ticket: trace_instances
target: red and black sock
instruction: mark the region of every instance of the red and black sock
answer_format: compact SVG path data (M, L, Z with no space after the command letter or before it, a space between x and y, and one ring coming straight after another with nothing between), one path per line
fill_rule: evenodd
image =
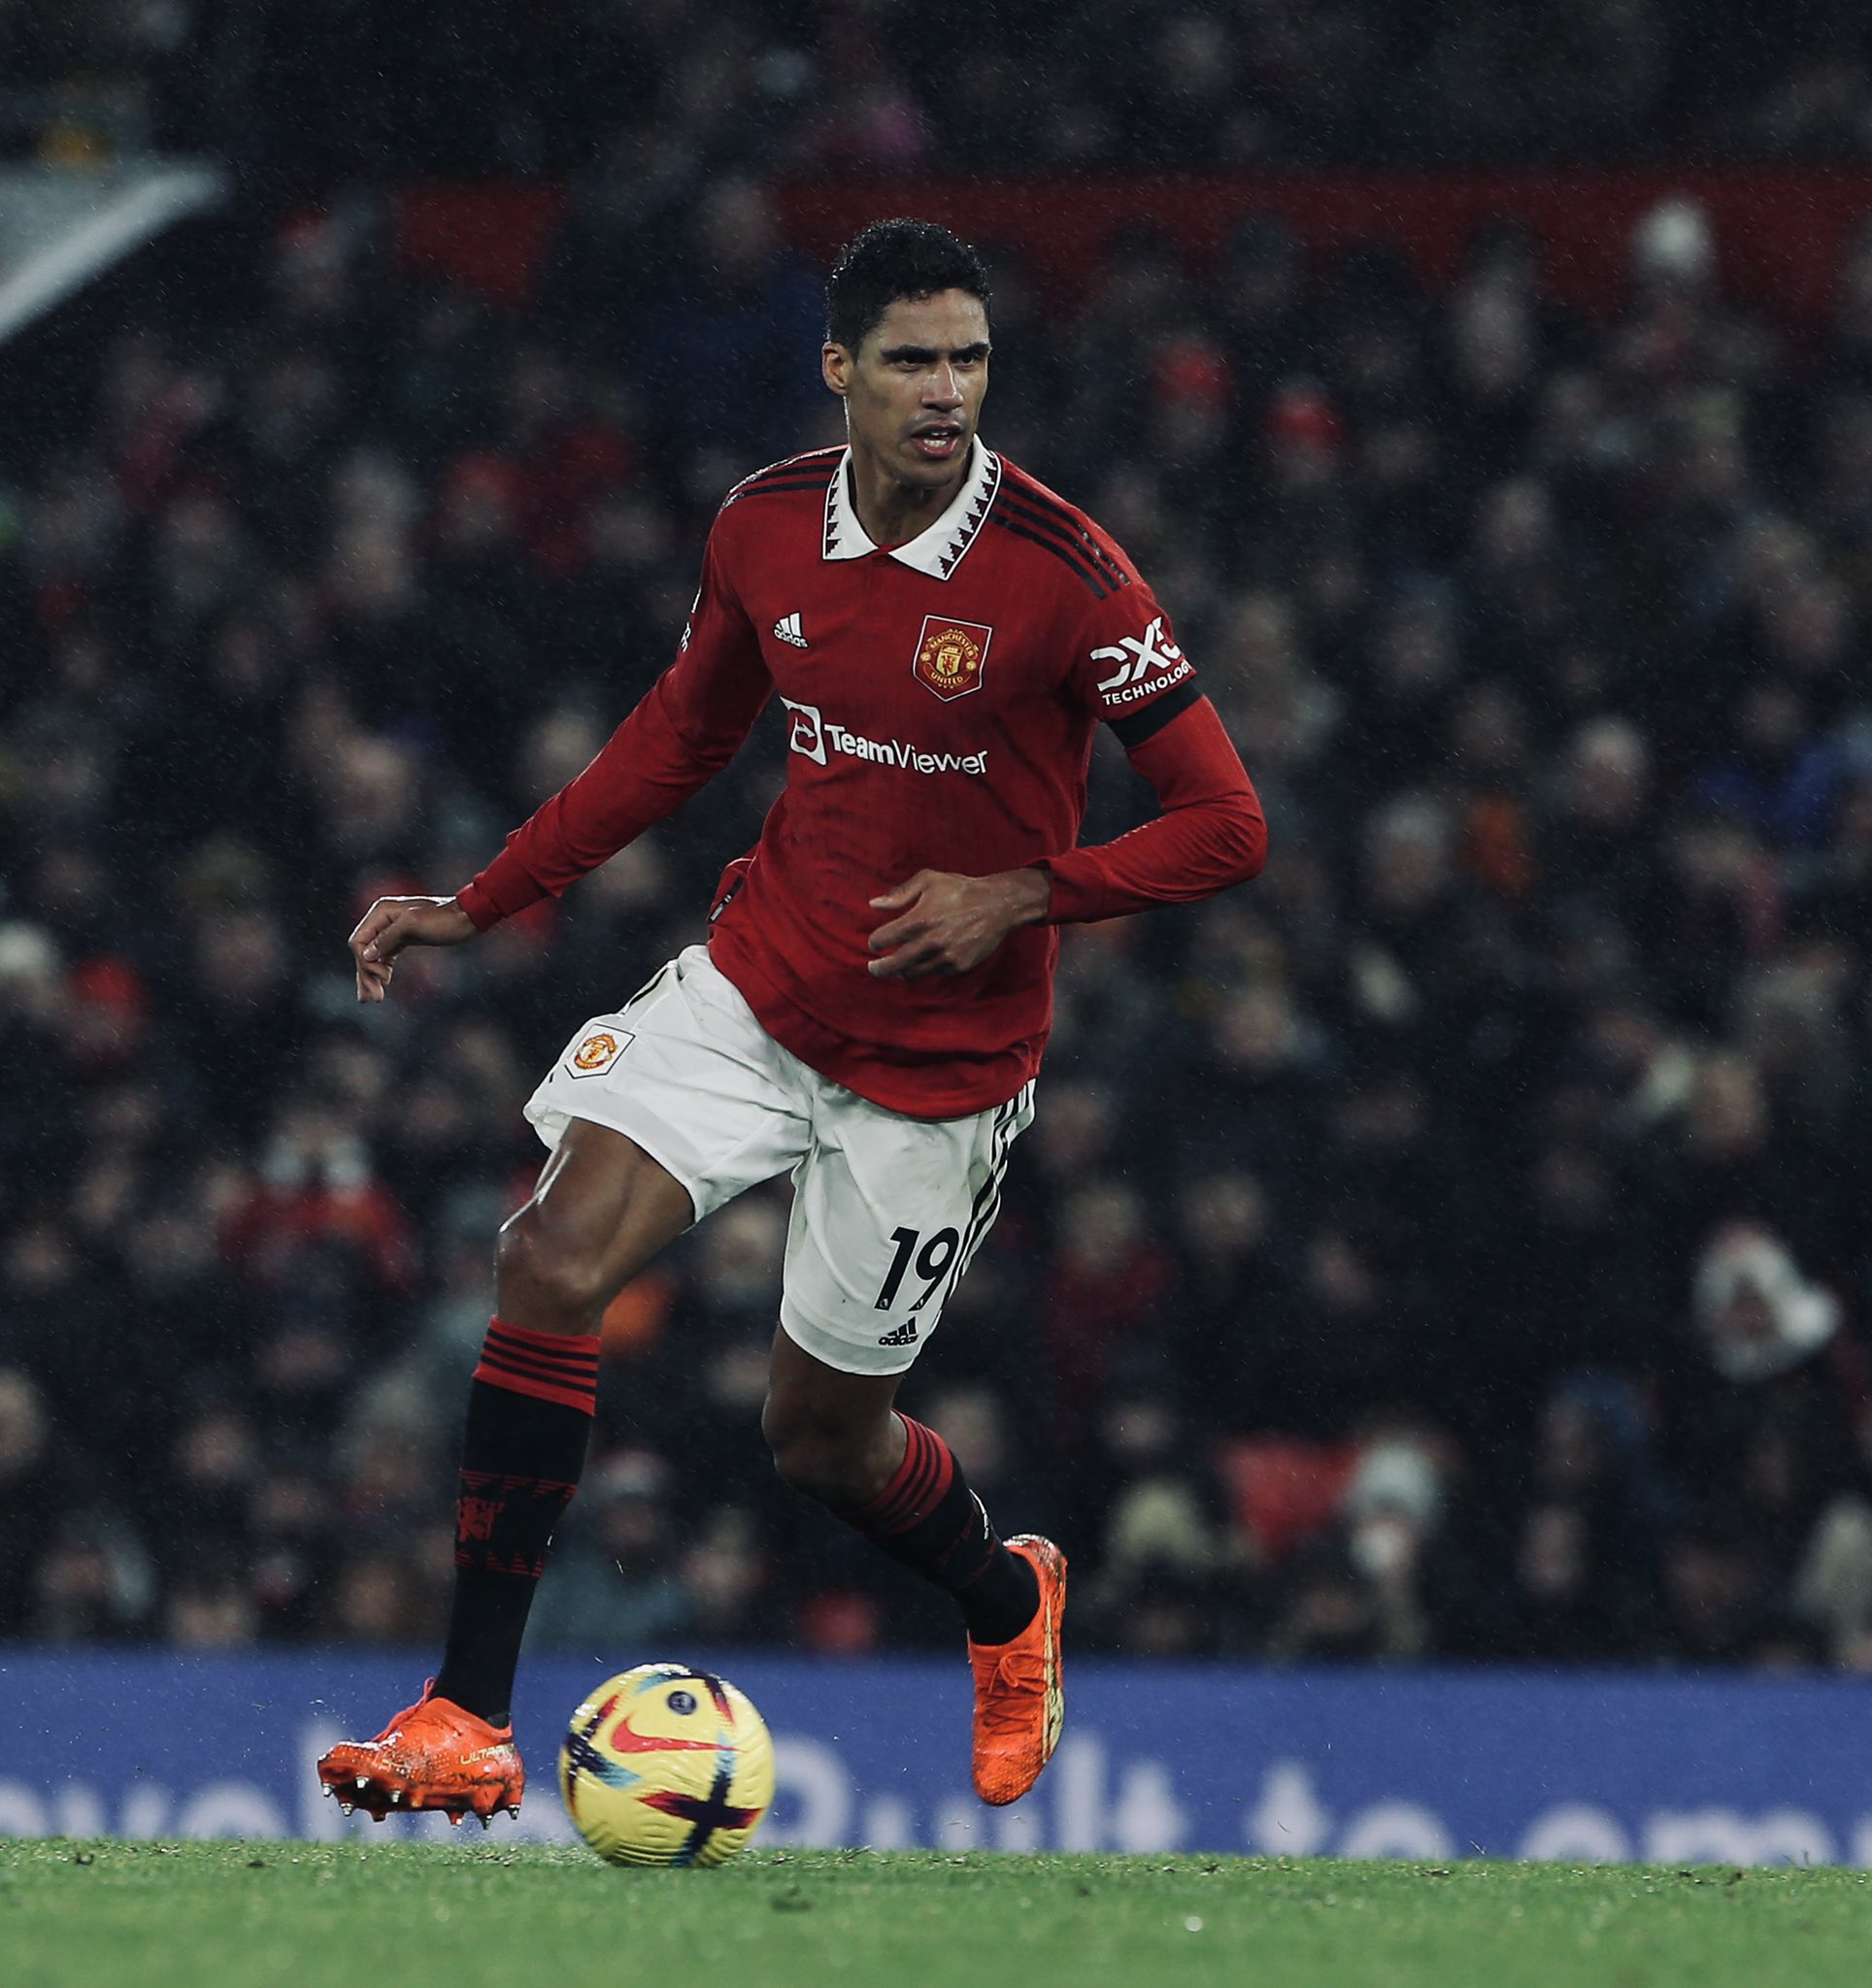
M495 1320L490 1323L470 1391L456 1499L455 1585L446 1649L434 1691L497 1725L506 1723L520 1642L552 1533L582 1475L594 1408L599 1354L598 1338L543 1334Z
M934 1431L899 1413L907 1437L904 1460L889 1483L867 1505L836 1514L886 1554L956 1597L972 1640L985 1645L1006 1642L1021 1633L1033 1619L1039 1605L1038 1582L1031 1565L1003 1545L949 1445Z

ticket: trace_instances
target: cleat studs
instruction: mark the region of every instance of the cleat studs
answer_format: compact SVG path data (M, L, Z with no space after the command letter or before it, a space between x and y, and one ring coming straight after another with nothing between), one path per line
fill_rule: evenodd
M341 1802L339 1806L343 1814L349 1818L354 1811L354 1805L349 1802Z
M389 1792L388 1798L390 1806L395 1806L400 1805L404 1798L404 1791L394 1789Z
M355 1786L357 1790L361 1792L367 1789L369 1785L368 1777L363 1776L359 1776L355 1778Z

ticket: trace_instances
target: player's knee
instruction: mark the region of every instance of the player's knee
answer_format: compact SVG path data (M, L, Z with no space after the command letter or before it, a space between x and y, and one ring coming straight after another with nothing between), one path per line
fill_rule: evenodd
M878 1488L868 1480L872 1474L868 1443L855 1440L853 1433L770 1397L763 1411L762 1424L778 1474L790 1488L837 1510L862 1505Z
M609 1297L600 1253L560 1233L538 1204L522 1210L501 1230L496 1248L497 1302L501 1316L511 1323L545 1331L591 1331Z

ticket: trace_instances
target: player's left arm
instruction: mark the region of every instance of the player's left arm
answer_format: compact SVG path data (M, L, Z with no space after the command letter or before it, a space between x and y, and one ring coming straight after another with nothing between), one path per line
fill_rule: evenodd
M1266 827L1258 798L1218 713L1201 691L1193 663L1178 643L1170 618L1120 547L1088 522L1086 540L1109 588L1086 613L1067 648L1065 693L1088 715L1109 725L1136 771L1153 787L1159 806L1158 815L1111 843L1060 852L1042 865L1051 885L1048 923L1084 922L1130 913L1157 905L1198 900L1257 875L1266 857Z
M893 914L871 935L871 973L879 977L965 973L984 962L1012 931L1024 924L1094 921L1167 904L1199 900L1259 874L1266 855L1266 825L1255 790L1213 705L1203 696L1162 609L1116 546L1101 537L1105 575L1120 576L1066 637L1066 694L1086 712L1108 724L1158 799L1159 814L1112 843L1065 851L1022 869L975 878L924 870L871 904L874 910Z
M1133 766L1154 789L1161 812L1154 818L1109 844L1079 848L1029 867L977 878L925 870L870 903L875 911L893 914L872 934L870 973L878 977L962 974L985 962L1013 930L1025 924L1091 921L1159 905L1197 900L1259 874L1266 853L1266 822L1251 780L1213 705L1191 687L1187 700L1175 698L1114 726Z
M890 915L870 936L869 971L875 978L964 974L986 961L1015 928L1047 920L1051 885L1043 869L1030 867L978 878L923 869L890 891L870 900L871 909Z
M1046 923L1086 922L1130 913L1158 905L1196 901L1257 876L1266 860L1267 834L1263 809L1238 753L1211 702L1187 681L1145 712L1113 722L1113 727L1132 766L1153 788L1159 814L1111 843L1077 848L1039 865L1051 885Z

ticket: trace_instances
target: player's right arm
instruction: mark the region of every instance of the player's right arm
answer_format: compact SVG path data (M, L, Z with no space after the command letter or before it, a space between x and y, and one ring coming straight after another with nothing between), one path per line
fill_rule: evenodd
M478 932L567 886L602 864L707 783L738 751L774 689L755 631L732 585L723 540L734 514L719 515L704 554L702 580L677 657L587 767L508 837L504 849L455 899Z
M476 928L453 898L413 897L376 900L348 941L355 963L357 998L362 1003L380 1003L385 998L392 975L394 956L408 944L451 945L475 937Z
M384 999L394 954L407 944L456 944L548 896L556 896L681 805L727 764L744 742L774 688L754 630L724 571L719 520L704 555L702 582L677 657L586 768L508 837L502 852L453 898L380 899L351 936L361 1002Z

